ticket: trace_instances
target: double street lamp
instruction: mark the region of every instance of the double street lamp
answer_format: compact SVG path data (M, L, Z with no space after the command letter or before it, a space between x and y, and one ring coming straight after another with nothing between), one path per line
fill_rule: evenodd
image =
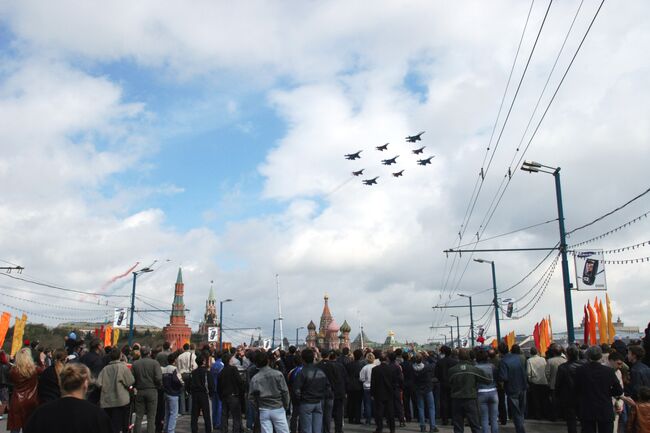
M551 167L532 161L525 161L520 169L532 173L536 173L540 172L553 175L555 180L557 206L560 237L560 242L559 246L561 258L565 306L567 327L567 336L569 345L575 341L571 292L572 285L570 281L567 254L566 234L564 222L564 218L560 177L560 167Z
M495 265L493 261L486 260L478 258L473 261L480 263L489 263L491 266L493 285L493 301L495 313L495 324L496 328L497 340L500 344L501 340L500 326L499 317L499 306L498 302L496 281L495 270Z
M232 302L232 299L228 299L220 301L219 323L219 351L221 352L223 348L223 344L222 339L223 335L223 304L228 302Z
M132 273L133 277L133 283L132 287L130 315L129 331L128 342L130 348L133 345L134 327L135 301L136 283L137 276L143 273L149 273L155 270L149 267L146 267Z

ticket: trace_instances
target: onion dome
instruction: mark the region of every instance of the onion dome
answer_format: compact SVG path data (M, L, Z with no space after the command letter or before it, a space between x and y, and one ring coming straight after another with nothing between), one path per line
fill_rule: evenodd
M344 320L344 321L340 328L341 333L347 333L351 332L351 328L349 324L348 324L346 320Z
M334 320L333 319L327 328L328 333L329 332L337 332L339 331L339 327L338 326Z
M315 330L316 328L316 326L313 321L310 321L307 327L308 330Z

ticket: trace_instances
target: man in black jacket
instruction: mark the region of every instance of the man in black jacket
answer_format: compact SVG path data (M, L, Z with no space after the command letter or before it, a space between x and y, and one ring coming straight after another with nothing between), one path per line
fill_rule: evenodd
M448 370L458 363L458 359L454 356L452 356L452 350L447 346L442 346L439 351L445 356L437 362L435 369L435 374L440 383L440 408L442 423L443 425L447 425L448 421L451 416L451 391L449 383L449 377Z
M575 378L577 369L585 364L579 358L579 349L573 344L566 349L567 361L559 366L557 372L555 390L561 405L564 409L568 433L577 433L577 422L578 404L575 393Z
M576 369L575 386L579 402L579 415L583 433L611 433L613 429L613 423L615 416L611 397L618 397L623 394L623 390L612 368L599 364L602 357L602 349L598 346L592 346L587 351L588 364Z
M342 433L343 429L343 411L345 396L347 376L346 370L341 363L337 362L337 355L335 351L332 351L323 355L325 358L319 365L329 380L332 391L332 398L325 400L323 412L323 424L322 429L323 433L330 433L331 421L333 417L335 428L335 433Z
M346 368L348 376L347 382L347 396L348 414L349 424L361 424L361 411L363 395L363 385L359 378L361 370L366 363L363 358L363 351L357 348L353 353L354 361L350 363L346 364Z
M390 433L395 433L395 427L394 404L395 384L399 382L398 372L394 366L389 364L388 358L382 354L380 357L381 364L376 367L372 370L371 381L371 393L374 403L374 411L376 427L375 433L382 433L383 427L383 418L387 418Z
M314 352L310 349L305 349L301 353L304 366L296 378L293 387L293 391L300 404L300 433L321 433L323 421L323 403L326 398L331 398L332 393L329 380L323 371L314 365Z
M208 376L207 365L208 359L203 356L203 353L196 356L196 364L199 366L191 372L191 383L190 387L192 400L191 415L191 429L192 433L198 433L198 421L199 411L202 412L205 425L205 429L206 433L211 433L212 423L210 419L210 396L214 395L214 385L212 380L208 380Z
M224 366L217 377L217 393L222 404L221 429L221 433L228 433L228 419L231 415L233 419L233 433L242 433L241 416L241 406L240 401L241 397L244 393L244 383L238 371L237 367L230 365L231 354L227 353L222 356Z
M404 383L403 404L405 420L407 422L411 422L417 406L415 391L415 372L413 366L411 353L405 351L402 355L403 360L401 364L403 377L404 377ZM434 366L431 366L432 374Z

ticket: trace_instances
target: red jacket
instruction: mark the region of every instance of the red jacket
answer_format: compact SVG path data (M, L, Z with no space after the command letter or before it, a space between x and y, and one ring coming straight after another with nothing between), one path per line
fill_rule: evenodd
M9 404L9 412L7 426L7 430L17 430L23 428L26 424L29 417L39 403L37 390L38 384L38 372L36 369L30 377L24 377L20 375L17 369L14 367L10 370L9 377L13 386L13 390Z

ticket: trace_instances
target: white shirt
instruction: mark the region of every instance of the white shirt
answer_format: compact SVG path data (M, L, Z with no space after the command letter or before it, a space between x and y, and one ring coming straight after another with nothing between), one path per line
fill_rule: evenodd
M198 367L195 361L197 357L193 351L189 350L189 351L184 352L177 358L176 362L177 368L180 374L190 373Z
M363 382L363 388L369 390L371 387L371 373L372 369L377 365L373 364L366 364L361 370L359 375L359 379Z

